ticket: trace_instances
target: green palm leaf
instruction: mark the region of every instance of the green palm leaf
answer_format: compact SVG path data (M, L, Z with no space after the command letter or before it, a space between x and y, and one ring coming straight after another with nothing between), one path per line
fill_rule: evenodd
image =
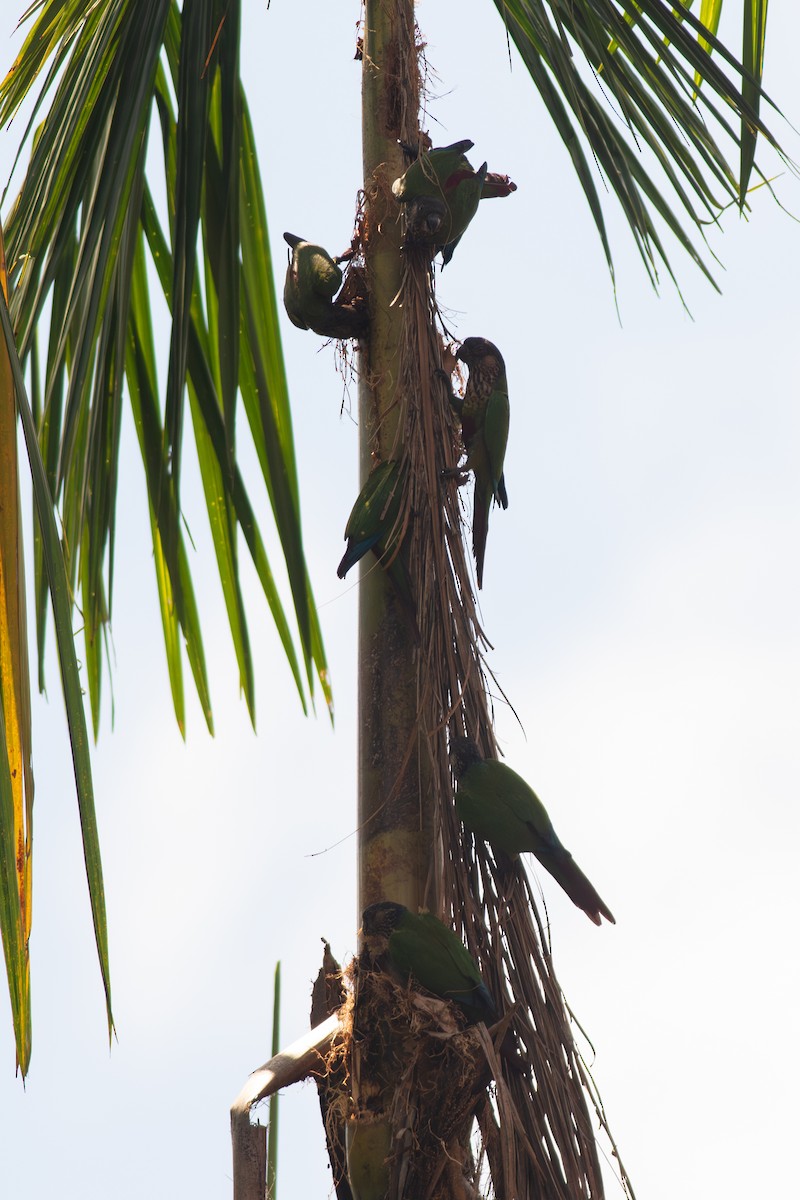
M4 338L0 338L0 927L7 974L18 1065L23 1075L27 1072L31 1045L31 1024L29 942L31 915L31 875L33 791L30 696L22 531L17 443L17 404L11 357ZM0 285L5 293L6 281L5 262L0 238Z
M180 487L185 389L189 382L192 421L215 549L244 696L254 715L254 673L239 578L238 530L242 527L303 705L318 676L330 705L326 665L303 552L290 417L274 297L268 276L269 249L258 169L238 72L240 6L209 0L179 10L170 0L118 0L99 6L84 0L33 5L35 18L18 63L0 87L0 116L8 121L40 78L50 103L46 118L36 130L28 170L7 224L7 246L16 284L12 310L23 360L30 357L51 296L54 316L35 408L48 481L62 511L69 578L83 609L88 687L96 731L99 718L102 632L112 610L119 434L123 405L130 399L145 464L159 595L174 706L181 730L185 720L179 645L184 640L207 722L211 714L203 657L181 529ZM251 503L236 465L233 431L239 395L253 432L287 568L298 637L292 635ZM150 254L173 318L163 411L149 325L148 266L136 260L142 245ZM152 200L144 166L154 113L161 132L168 211L165 237ZM37 633L41 660L46 606L37 549ZM240 364L240 349L256 324L255 363Z
M181 733L185 733L184 654L210 731L213 721L199 616L184 531L180 488L186 388L210 526L244 696L254 719L255 675L239 573L241 546L252 559L305 712L319 679L327 706L331 700L325 656L303 549L296 467L260 177L239 74L240 3L206 0L179 8L173 0L38 0L24 15L31 24L22 52L0 87L0 119L8 124L34 87L39 91L22 141L31 148L23 181L6 221L6 245L11 280L10 319L3 317L9 348L30 370L32 405L28 410L19 360L14 383L29 454L38 518L34 523L34 571L40 688L48 606L51 597L73 753L92 911L111 1028L106 921L85 718L72 629L73 607L80 608L85 645L83 683L98 736L107 626L112 612L120 430L126 405L130 405L146 481L157 587L174 710ZM29 911L17 847L27 826L9 755L20 744L20 717L7 692L0 699L0 912L19 1062L25 1072L30 1051L28 959ZM251 428L288 574L293 621L275 580L256 510L237 464L234 431L240 397ZM173 316L168 362L157 363L150 291L154 279ZM166 195L166 209L159 216L152 195ZM147 155L154 131L163 153Z
M10 314L5 298L0 289L0 322L13 376L17 404L30 466L33 494L49 591L52 600L58 653L72 753L87 877L96 943L105 993L109 1035L113 1032L105 898L93 790L88 736L72 628L72 603L52 502L38 445L35 426L25 390L22 368L15 346ZM27 941L29 934L29 896L26 917L22 924L25 945L20 944L15 916L9 913L7 870L7 839L3 835L0 868L0 912L17 1041L18 1058L22 1072L26 1070L30 1052L30 1021L28 983L18 975L21 970L27 971ZM2 715L2 749L0 753L0 831L8 821L10 763L6 747L7 732L5 711ZM24 1024L17 1020L21 1001ZM26 868L30 871L30 847L29 843ZM27 825L29 831L32 813L28 808Z
M596 183L597 171L619 202L653 284L657 285L660 264L675 278L656 225L669 231L713 284L709 269L686 229L700 233L732 199L744 207L759 133L780 149L759 115L767 0L744 0L744 38L741 64L716 38L722 0L704 0L699 21L685 8L655 0L493 0L569 152L587 198L613 275L612 257ZM728 140L740 148L738 179L721 146ZM715 51L724 68L711 57Z

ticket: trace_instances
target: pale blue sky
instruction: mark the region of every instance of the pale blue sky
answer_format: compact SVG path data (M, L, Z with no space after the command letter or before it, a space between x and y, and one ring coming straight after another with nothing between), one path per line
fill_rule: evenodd
M800 228L760 190L749 226L730 211L712 245L723 261L721 298L673 251L693 321L666 282L661 300L652 293L611 201L607 210L618 271L620 324L597 236L570 164L518 62L509 73L502 26L491 4L463 3L455 31L451 6L427 0L418 9L440 95L431 105L444 141L472 137L475 157L519 183L514 197L483 206L440 283L439 299L459 334L491 337L507 359L512 415L506 471L511 507L492 516L481 605L494 670L525 726L498 705L498 731L508 760L541 794L562 837L617 915L617 927L596 929L544 878L559 979L596 1049L592 1070L639 1197L654 1200L783 1194L794 1171L796 1044L784 1035L797 995L795 852L798 835L800 616L797 351ZM115 730L107 712L94 765L108 897L117 1042L108 1054L57 673L49 664L50 701L35 704L36 804L33 959L34 1055L26 1091L15 1079L7 997L0 991L0 1195L90 1200L213 1199L230 1195L229 1106L249 1071L267 1059L273 963L283 959L285 1043L303 1032L324 934L342 959L355 951L355 587L336 578L345 521L356 493L357 427L345 411L332 348L284 323L308 555L335 685L336 721L303 718L258 590L246 577L257 678L258 737L247 724L218 585L199 588L218 736L209 740L194 700L184 747L172 717L154 585L143 482L130 421L126 421L114 604ZM280 287L286 228L339 251L349 242L360 171L359 65L352 61L359 5L271 3L246 6L242 66L258 140ZM329 1181L315 1091L309 1084L284 1096L279 1187L284 1198L327 1195ZM766 84L791 115L796 96L797 11L772 6ZM215 575L197 481L187 476L185 500L200 567ZM784 204L800 214L798 183L786 174L776 184ZM0 135L0 173L5 180L18 133Z

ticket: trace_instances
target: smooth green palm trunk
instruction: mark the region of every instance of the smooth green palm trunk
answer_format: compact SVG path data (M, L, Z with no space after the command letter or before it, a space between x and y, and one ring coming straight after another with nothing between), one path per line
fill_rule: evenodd
M417 702L413 631L385 572L376 568L372 554L362 559L359 626L359 910L382 899L397 900L415 911L422 902L432 854L432 815L420 779L420 766L415 729ZM398 421L397 389L404 310L394 303L402 279L401 232L389 186L406 168L398 139L415 134L419 99L416 86L413 0L396 0L392 5L375 1L366 5L363 64L363 154L365 189L368 198L366 259L369 282L370 342L361 354L359 403L361 480L363 484L376 461L398 456ZM404 62L415 69L403 70Z

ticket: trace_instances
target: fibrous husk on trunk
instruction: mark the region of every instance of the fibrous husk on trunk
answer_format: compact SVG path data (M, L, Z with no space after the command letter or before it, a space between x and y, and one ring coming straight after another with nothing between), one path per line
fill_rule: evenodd
M370 971L357 979L356 1028L350 1045L353 1104L348 1120L387 1124L391 1132L388 1177L388 1200L434 1196L454 1200L490 1183L494 1195L509 1200L602 1200L604 1193L595 1129L602 1130L628 1196L633 1194L609 1131L602 1107L575 1042L572 1020L554 971L549 940L524 866L498 867L489 847L466 832L456 816L448 737L467 733L487 756L497 756L490 698L489 644L478 617L464 530L464 501L454 475L462 450L459 427L442 374L449 376L455 360L436 302L434 270L427 250L407 248L393 307L401 334L392 391L373 427L378 432L388 413L396 433L388 445L375 434L374 459L399 461L405 485L397 527L405 533L401 554L411 582L418 635L413 654L417 710L398 778L386 786L386 800L412 777L418 784L420 813L432 818L435 841L424 897L426 907L462 935L500 1011L512 1015L512 1028L528 1072L512 1070L495 1052L483 1026L447 1035L445 1025L422 1020L443 1002L427 1000ZM397 111L407 113L398 136L412 144L421 142L420 131L407 128L412 96L418 95L418 47L412 36L381 69L392 74L390 89ZM391 177L379 166L366 186L360 238L369 280L369 242L377 223L391 220ZM404 901L404 896L385 894L383 899ZM450 1111L452 1098L464 1103Z

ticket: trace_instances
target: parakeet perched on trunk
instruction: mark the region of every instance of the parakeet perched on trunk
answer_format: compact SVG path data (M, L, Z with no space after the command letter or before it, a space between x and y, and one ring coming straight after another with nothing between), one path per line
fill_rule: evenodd
M392 191L399 203L406 207L406 239L409 244L434 246L434 253L441 250L444 264L449 262L458 242L477 211L487 176L487 163L475 171L466 157L466 151L472 148L473 142L466 139L448 146L422 151L402 176L394 181ZM494 184L490 188L490 195L506 195L514 187L506 181L505 189Z
M496 346L484 338L470 336L462 344L456 356L469 367L469 377L464 398L450 397L462 423L462 436L467 457L464 470L472 470L475 480L472 536L478 587L482 586L490 507L493 500L506 510L508 503L503 467L509 429L510 410L504 360Z
M342 283L343 274L339 266L323 247L308 242L290 233L284 233L284 238L292 250L291 260L287 270L284 292L284 301L287 313L293 324L302 329L312 328L314 321L323 320L328 315L332 302Z
M474 172L466 156L466 152L473 148L474 144L470 139L464 139L447 146L427 149L403 144L403 148L408 155L416 155L415 159L400 178L393 183L392 190L399 203L405 203L421 195L443 196L456 185L460 176Z
M322 336L341 338L358 337L365 331L367 324L366 305L357 303L337 304L334 299L342 284L343 274L336 260L321 246L310 243L290 233L284 233L284 239L293 250L287 270L284 289L284 303L287 314L294 325L301 329L310 329Z
M348 519L344 535L348 542L346 551L337 569L338 578L344 578L351 567L372 548L380 559L389 550L393 551L396 547L396 528L399 514L402 489L402 480L397 462L392 460L381 463L372 471L356 501Z
M466 827L496 849L514 857L525 850L531 852L560 885L576 906L582 909L596 925L601 925L601 916L614 924L616 919L558 838L545 808L533 790L517 773L500 761L483 758L476 743L471 738L457 737L451 740L451 760L458 787L455 799L456 811Z
M410 979L434 995L457 1004L471 1024L481 1021L491 1025L499 1019L496 1008L475 962L457 935L431 914L414 915L403 905L392 902L379 902L368 907L362 915L362 935L372 961L382 965L403 982Z
M399 465L395 460L382 463L373 470L356 501L346 525L345 534L348 544L344 555L337 569L338 578L344 578L351 567L361 559L371 549L389 576L417 636L416 613L406 566L398 555L400 530L398 526L403 480Z

